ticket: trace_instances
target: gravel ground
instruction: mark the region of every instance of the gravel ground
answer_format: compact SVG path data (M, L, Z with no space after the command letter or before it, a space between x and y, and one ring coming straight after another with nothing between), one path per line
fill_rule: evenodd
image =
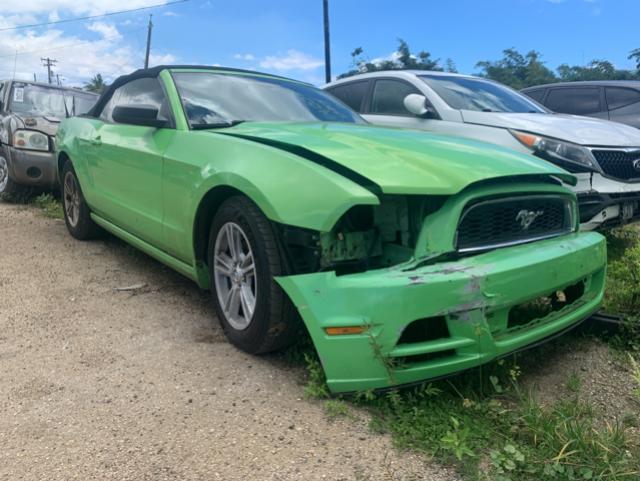
M301 371L273 357L249 357L227 344L213 314L208 295L172 271L112 238L82 244L67 235L63 221L47 219L32 209L0 202L0 390L0 479L5 480L306 480L455 480L453 473L416 455L395 451L388 437L368 433L366 415L356 412L360 420L340 419L329 422L320 403L302 399ZM145 288L132 292L118 292L114 288L145 283Z

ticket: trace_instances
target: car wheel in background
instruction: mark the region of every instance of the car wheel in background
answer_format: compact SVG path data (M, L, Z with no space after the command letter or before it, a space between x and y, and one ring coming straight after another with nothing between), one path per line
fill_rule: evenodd
M98 236L100 232L100 228L95 224L90 215L90 210L85 200L78 180L72 165L70 161L67 161L62 170L61 183L61 192L64 216L65 223L70 234L75 238L81 240L86 240L94 238Z
M11 179L9 174L8 163L5 157L0 154L0 194L14 194L20 192L23 187L16 183Z
M284 292L274 280L274 276L285 275L287 270L276 240L272 225L253 202L241 195L227 199L220 207L211 223L208 249L209 271L216 312L225 333L233 344L244 351L255 354L269 352L284 347L293 341L300 325L294 307Z

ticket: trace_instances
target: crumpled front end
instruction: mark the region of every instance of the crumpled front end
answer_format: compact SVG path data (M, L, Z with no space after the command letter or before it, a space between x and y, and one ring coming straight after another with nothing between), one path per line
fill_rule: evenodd
M414 255L406 261L390 266L341 273L339 269L282 277L277 280L297 307L311 335L325 371L328 385L334 393L383 388L437 378L477 366L550 337L574 326L597 310L603 297L606 260L606 245L603 237L596 233L578 233L574 198L566 215L571 216L571 231L521 243L512 241L482 250L465 252L459 246L462 218L468 214L470 204L483 206L498 196L527 193L532 199L555 192L560 198L566 194L566 189L550 186L534 193L540 186L513 185L509 187L477 187L448 200L435 212L426 216L414 246ZM485 230L475 236L480 238L492 229ZM375 245L369 239L364 244Z

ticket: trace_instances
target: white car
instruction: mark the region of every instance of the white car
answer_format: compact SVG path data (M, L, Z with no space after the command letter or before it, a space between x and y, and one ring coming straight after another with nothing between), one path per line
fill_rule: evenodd
M553 113L526 96L501 84L483 78L442 72L422 71L383 71L353 76L327 84L323 88L363 115L365 119L374 124L416 129L471 138L530 153L556 164L577 176L579 182L574 188L579 198L582 228L586 230L607 228L633 221L640 221L640 130L623 124L593 118Z

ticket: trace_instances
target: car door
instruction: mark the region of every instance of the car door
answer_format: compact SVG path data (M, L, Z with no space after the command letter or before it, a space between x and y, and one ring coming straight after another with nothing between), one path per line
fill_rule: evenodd
M640 128L640 90L622 87L605 87L605 96L609 113L609 119L618 122Z
M551 88L545 100L545 106L555 112L575 115L588 116L604 119L608 119L609 115L603 101L601 87L595 86L575 87L563 87Z
M163 155L175 132L172 126L163 128L124 124L114 121L112 113L117 106L151 106L158 109L159 117L166 118L171 125L171 114L164 90L158 78L140 78L130 81L117 89L102 110L91 138L85 140L88 144L85 157L89 174L93 183L94 203L99 214L114 224L141 239L159 247L162 243L162 189Z

